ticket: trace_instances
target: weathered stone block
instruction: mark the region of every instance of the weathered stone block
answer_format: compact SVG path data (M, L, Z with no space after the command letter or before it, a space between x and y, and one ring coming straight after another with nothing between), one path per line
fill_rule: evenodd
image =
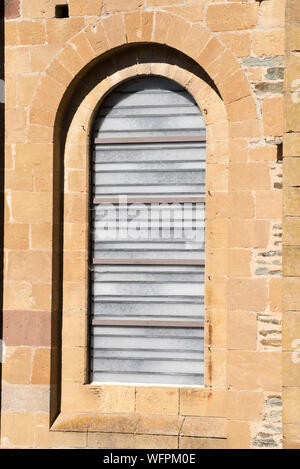
M134 10L143 8L144 2L143 0L128 0L125 2L121 0L107 0L105 7L107 12L109 13L121 11ZM76 4L77 0L75 0Z
M140 413L151 414L178 414L178 389L174 388L161 387L144 387L140 386L136 388L136 412Z
M249 449L251 442L251 437L250 426L249 422L237 420L228 420L228 449Z
M256 214L257 218L264 219L262 218L271 219L278 218L279 220L282 216L282 195L281 191L258 191L256 197Z
M261 7L260 5L259 25L264 28L269 28L284 27L285 15L285 4L286 4L285 0L274 0L272 1L268 1L262 2Z
M220 33L219 38L237 57L246 57L250 55L251 45L251 36L249 32L238 32L240 33L232 32L228 32L224 33Z
M29 246L29 225L25 224L18 224L11 223L9 224L5 224L5 245L7 249L27 249Z
M300 251L299 247L284 246L283 249L283 275L287 276L296 277L300 275Z
M19 17L20 15L20 0L6 0L5 3L5 18L8 19L14 19Z
M90 448L96 448L129 449L135 449L135 436L131 434L106 433L105 433L87 433L87 446Z
M183 437L195 437L210 438L208 437L217 438L227 438L227 420L223 418L197 417L186 417L183 423L180 434Z
M227 449L227 443L226 439L212 438L201 438L185 437L181 437L179 440L179 448L182 449Z
M281 354L278 352L239 351L229 351L228 356L228 383L232 388L246 390L258 390L262 389L266 391L281 391Z
M259 56L283 56L285 51L284 44L285 46L284 40L285 36L284 33L284 29L280 29L276 30L274 29L270 31L257 31L253 32L253 49L255 54Z
M60 432L51 431L49 434L49 447L54 448L83 448L87 447L87 434L78 432Z
M300 424L300 387L287 387L283 389L283 421L287 424Z
M180 388L180 414L183 415L210 417L227 417L227 391L222 389L212 389L204 388L200 389L186 388Z
M134 412L135 406L135 386L130 386L106 385L100 387L100 399L99 408L100 412L106 413L129 412L127 413Z
M270 189L270 177L268 164L264 163L234 163L230 165L229 178L229 189L233 191L242 190L263 190Z
M31 380L32 384L41 385L45 385L50 384L50 358L51 348L37 348L34 352L33 358L32 369L32 373Z
M29 413L40 412L48 412L49 408L49 386L25 385L18 385L4 384L2 387L2 411L5 412Z
M69 12L70 16L83 16L96 15L100 16L102 12L102 8L103 6L104 0L69 0Z
M32 352L31 348L27 347L7 347L5 351L5 360L2 366L2 378L6 383L15 384L29 384L31 377L31 360Z
M259 391L240 391L230 390L228 393L228 416L233 420L251 420L249 421L261 420L263 415L264 407L264 396L263 392Z
M229 279L228 284L228 290L230 293L228 300L228 307L230 311L255 311L260 312L264 311L267 305L267 287L266 280L261 278L262 279Z
M135 433L139 434L164 435L178 435L184 419L182 416L168 415L137 415L137 420Z
M35 424L34 420L34 416L32 413L28 413L23 410L19 413L13 413L3 412L2 417L1 434L2 444L4 448L29 448L34 446Z
M283 386L290 387L300 388L300 377L299 368L300 352L293 351L284 351L282 355L282 382ZM300 347L300 342L299 344L298 350Z
M269 239L269 235L270 225L268 221L264 220L233 219L228 221L228 227L230 234L228 241L229 247L240 248L262 248L267 247Z
M239 4L233 3L231 4L213 4L208 6L207 15L206 17L207 25L211 31L228 31L250 29L257 25L258 11L259 5L255 3L251 4Z
M58 21L56 18L46 19L46 29L48 42L52 44L59 43L64 44L78 32L84 27L84 17L79 17L77 18L60 18Z
M46 35L45 28L43 22L39 21L23 21L18 23L19 33L20 45L30 45L41 44L46 41Z
M228 317L228 328L227 341L229 349L244 350L256 350L257 340L257 318L256 313L252 312L238 312L230 311Z
M178 449L178 437L173 436L155 435L135 435L135 449Z
M50 313L39 311L13 311L7 310L4 311L3 324L3 338L6 345L17 346L21 345L36 346L50 346Z
M273 97L271 98L267 98L263 100L262 106L262 110L264 130L264 136L270 136L274 137L278 136L282 136L283 132L283 97ZM273 117L276 116L276 118Z

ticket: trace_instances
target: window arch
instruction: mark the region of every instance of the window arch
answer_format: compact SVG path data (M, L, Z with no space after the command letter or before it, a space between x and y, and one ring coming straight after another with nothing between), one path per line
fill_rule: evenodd
M172 80L152 76L133 79L115 89L104 101L99 109L94 126L91 199L91 225L92 233L90 249L91 321L91 380L95 382L119 382L173 384L203 384L204 364L204 288L205 204L205 124L199 108L189 93Z

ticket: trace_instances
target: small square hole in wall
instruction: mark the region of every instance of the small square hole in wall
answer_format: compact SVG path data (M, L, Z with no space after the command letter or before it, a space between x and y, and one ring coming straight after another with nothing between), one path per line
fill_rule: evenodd
M58 18L68 18L69 16L69 8L67 4L63 5L56 5L55 8L55 17Z
M282 162L283 160L283 145L284 144L280 143L278 144L277 145L277 162Z

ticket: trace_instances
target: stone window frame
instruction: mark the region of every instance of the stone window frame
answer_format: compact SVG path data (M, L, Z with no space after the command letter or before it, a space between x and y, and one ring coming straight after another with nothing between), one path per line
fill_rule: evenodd
M51 430L60 430L71 427L78 430L82 428L82 422L77 424L79 415L89 415L87 426L92 425L95 415L111 413L133 413L137 411L135 402L136 388L155 388L160 394L162 400L168 399L170 393L179 393L182 388L193 393L194 388L203 389L203 400L213 392L212 387L225 390L226 384L226 271L225 248L227 239L226 222L220 235L221 239L216 239L213 227L216 207L213 195L218 192L226 192L228 186L229 124L224 103L218 94L202 79L178 66L165 63L145 63L128 67L116 72L94 87L78 107L67 134L64 159L65 166L64 202L63 291L62 337L61 412ZM207 161L206 190L208 194L206 208L207 225L206 229L205 336L205 376L204 386L126 385L90 384L88 371L89 349L88 336L89 332L88 257L89 236L88 229L90 142L90 133L96 111L103 100L112 89L130 78L149 75L156 75L174 80L186 89L193 96L203 115L207 131ZM77 309L70 302L70 295L75 295L74 286L76 284L76 297L79 301ZM79 215L73 214L74 204L81 208L81 220ZM216 281L219 288L213 287Z
M114 313L108 317L106 313L103 318L103 310L101 315L99 311L95 311L96 304L98 304L97 309L99 305L100 307L99 300L101 304L101 297L111 293L106 293L104 294L100 292L100 296L100 300L94 297L99 295L94 292L94 287L98 284L97 275L98 277L97 271L101 272L109 267L109 271L111 268L123 266L122 269L129 269L127 274L131 273L129 271L132 269L139 271L139 264L146 265L147 269L153 270L155 267L153 263L149 257L149 253L147 253L147 249L142 255L142 259L136 259L136 258L129 260L124 260L122 255L118 252L117 258L111 259L106 259L105 261L105 256L103 252L99 251L99 245L98 247L94 244L101 239L97 235L97 233L95 216L96 215L92 216L93 211L96 214L98 208L102 213L102 209L105 209L105 205L103 203L101 193L94 188L93 187L96 183L97 176L99 176L99 170L101 174L100 166L98 169L95 165L95 159L101 161L101 155L95 155L99 150L101 154L101 147L104 143L107 148L107 144L111 150L114 146L114 144L121 144L124 146L124 150L128 149L128 144L129 147L133 144L135 140L142 144L147 144L149 139L154 139L153 142L159 140L159 144L167 147L169 145L178 146L177 151L180 150L180 142L182 139L182 143L195 144L199 145L202 141L201 147L204 142L204 158L206 155L206 130L203 119L202 115L198 106L194 102L194 105L189 102L189 98L192 99L190 94L185 91L187 90L181 87L179 88L176 82L170 80L165 82L166 78L159 77L156 75L148 75L147 77L141 76L143 77L134 77L123 84L123 86L117 87L107 96L105 101L102 101L98 109L98 113L95 119L93 132L98 134L93 137L91 132L91 144L92 148L91 151L94 156L91 156L90 169L90 225L90 243L89 247L90 253L90 262L89 267L91 271L90 274L90 334L90 359L89 363L90 381L94 384L105 384L109 383L116 384L120 383L121 385L135 383L139 385L143 384L146 385L166 385L168 384L172 386L176 384L189 385L203 385L204 374L203 371L198 370L199 365L201 368L201 359L197 358L197 357L193 357L195 362L193 366L193 371L192 368L186 376L182 376L180 380L176 377L176 373L172 372L173 366L165 371L160 377L156 373L162 371L160 361L155 361L156 365L151 372L150 369L142 371L136 368L134 365L135 360L141 361L140 359L145 355L145 359L144 363L147 364L147 359L148 361L151 354L146 356L143 351L144 347L143 345L134 344L130 345L129 350L124 344L123 352L119 354L120 356L116 358L115 353L109 353L116 347L121 346L117 344L117 337L114 338L114 345L106 346L106 351L105 354L100 343L99 344L95 343L96 337L95 339L95 334L100 334L106 333L105 329L107 328L102 326L109 326L109 329L114 329L118 335L117 330L122 329L127 338L126 328L131 327L133 327L133 335L131 339L128 339L129 341L134 340L135 333L139 333L141 327L148 326L145 330L147 331L145 334L148 338L150 341L147 348L152 348L151 343L156 340L151 337L153 331L157 336L156 332L161 336L161 328L164 326L165 330L170 329L166 337L171 338L176 330L177 328L176 338L178 334L180 337L182 334L182 328L186 328L196 336L198 337L198 346L196 347L200 352L204 352L204 337L202 340L200 336L204 333L204 323L203 325L204 315L203 317L204 310L200 315L201 317L195 317L193 322L188 321L189 318L180 317L180 318L171 317L169 318L167 317L161 318L165 320L162 323L161 321L157 322L158 317L149 317L147 312L147 317L143 317L144 313L143 308L146 307L146 304L140 305L141 310L139 312L143 315L139 317L139 320L136 316L131 318L131 312L128 317L122 317L118 313L118 318L114 317ZM123 89L124 86L134 87L138 86L136 90L130 88L129 92L131 97L135 101L138 96L135 99L134 96L138 91L142 93L140 97L141 98L138 102L134 102L135 105L141 108L148 107L148 100L143 95L144 92L148 93L147 89L148 87L152 88L156 88L157 85L162 88L170 91L171 101L169 101L164 105L171 107L175 107L179 104L176 99L177 95L177 86L179 90L184 90L184 99L185 105L189 104L195 107L195 114L197 114L192 116L195 120L193 125L191 122L191 129L194 128L196 120L202 118L201 133L199 127L198 131L203 135L200 137L195 135L191 136L188 127L184 130L180 129L184 123L183 121L179 122L175 127L171 136L168 132L164 133L167 134L162 137L163 141L160 141L160 136L159 138L160 133L156 124L154 133L152 132L147 132L146 131L147 135L142 135L142 137L137 137L136 131L131 138L126 138L129 136L124 134L124 131L122 123L120 123L120 127L116 130L113 125L113 131L109 139L105 138L103 141L102 129L102 125L108 118L108 123L116 122L115 118L112 122L111 119L110 113L107 114L107 112L104 113L105 117L103 117L103 108L112 105L113 109L116 105L117 109L122 103L117 102L112 104L107 102L107 98L110 101L112 98L115 102L115 98L119 96L119 94ZM153 197L155 197L155 202L161 205L165 203L165 202L170 203L178 204L181 206L182 202L187 209L187 205L184 204L184 202L190 202L184 198L182 194L177 193L175 189L175 194L173 193L174 191L170 189L166 189L168 193L164 195L160 193L157 198L155 195L155 191L152 190L148 188L147 193L143 195L144 194L138 194L136 197L133 192L127 196L128 202L127 200L128 207L133 206L137 203L142 202L142 206L145 204L152 203L154 202ZM191 274L193 270L196 267L202 271L205 269L204 258L204 252L201 256L199 251L198 253L193 252L193 260L189 259L190 256L184 254L184 259L180 259L177 254L174 250L174 246L172 251L165 259L165 255L162 252L157 256L161 259L156 259L155 264L159 264L158 268L161 268L161 265L164 271L169 265L170 268L170 263L173 264L175 263L180 270L180 265L184 264L184 268L188 268ZM108 358L110 363L111 356L114 357L113 362L119 366L123 361L121 358L122 355L124 359L123 353L127 348L125 363L128 357L135 358L129 362L130 365L125 372L119 369L118 374L118 378L115 378L112 373L114 373L107 369L105 373L108 377L105 379L103 379L103 371L101 374L101 367L102 369L101 363L103 359L106 363ZM122 279L108 279L110 286L111 280L113 283L118 282L115 286L116 290L115 293L111 292L112 295L117 295L114 300L118 301L118 296L125 294L120 293L119 287L123 289L123 281L126 280L125 277ZM205 200L205 186L204 188L204 193L201 198L198 193L198 196L195 200L197 199L199 203L198 205L203 207L204 211L202 215L200 215L201 221L205 223L205 204L201 205ZM112 194L108 196L108 200L106 194L103 195L106 200L106 202L109 201L110 205L117 206L114 204L118 204L118 194L112 195ZM157 119L164 117L164 113L160 114L160 113L157 114L157 109L152 109L151 116L147 116L152 119L152 124ZM187 121L190 117L191 113L193 113L193 109L182 109L183 116ZM179 299L176 300L176 296L169 292L168 297L168 301L175 301L179 303L182 301ZM169 360L168 357L169 355L160 350L160 359L163 359L164 361ZM177 371L180 375L179 371L185 372L188 370L181 369L183 362L179 365L181 366L177 365ZM198 279L197 289L199 289L202 283L202 288L204 288L204 282L199 281ZM133 349L131 352L131 347L136 347L140 348L141 353L137 353L137 351ZM141 148L140 150L139 159L143 160L145 155L141 155ZM145 373L150 373L152 377L146 379ZM129 294L136 295L141 295L141 293L136 293L130 292L132 293L126 292ZM190 367L189 362L189 357L185 362L186 365ZM139 242L138 244L134 243L136 244L133 249L139 248L140 249ZM206 160L204 163L204 178L205 176ZM156 296L159 292L152 292L152 296ZM198 303L197 307L198 311L198 316L199 316L200 306ZM156 163L158 171L159 169L159 160ZM122 132L123 137L118 134L118 130ZM188 316L188 311L182 311L182 314L187 314ZM190 341L187 335L184 341ZM144 181L145 186L149 186L149 181L148 183ZM172 128L172 124L170 123L166 126ZM185 159L188 160L189 159L188 155L185 155ZM118 168L114 164L114 168L119 172ZM129 114L135 113L134 108ZM159 153L163 153L163 149L161 148ZM177 161L173 160L173 165L175 165ZM107 189L110 194L112 187L109 189ZM182 295L185 295L189 293L182 292ZM174 110L175 114L177 114L178 110ZM140 126L144 126L142 122L140 122ZM133 375L135 375L137 379L133 379ZM105 133L104 137L110 136ZM170 108L168 112L172 114ZM99 120L104 122L99 124ZM114 186L118 189L118 184ZM184 306L188 309L188 304ZM170 196L170 200L164 200L167 198L168 199ZM128 257L128 251L127 253L125 257ZM165 283L165 280L162 280L162 283ZM171 360L169 364L171 366L172 362ZM131 106L129 102L127 106ZM117 162L121 164L121 160ZM197 196L195 192L193 196ZM156 347L161 348L161 347L153 345ZM135 241L142 241L140 239ZM157 314L163 314L159 313L157 310ZM128 373L130 373L130 379L128 374ZM116 115L119 115L118 111ZM204 135L202 134L204 129ZM123 183L127 183L124 180ZM161 187L160 190L164 190ZM190 191L193 191L192 187ZM109 257L115 257L114 255ZM133 284L131 281L131 287ZM125 327L122 327L127 325L127 327L123 328ZM198 360L196 364L196 362L196 358ZM121 112L124 116L124 110L123 113ZM152 251L153 249L148 248ZM109 170L110 172L113 168ZM201 233L201 229L199 228L199 229ZM196 265L190 265L195 264L196 261ZM140 275L145 275L141 273ZM126 320L124 323L124 318ZM145 323L145 318L147 320ZM177 355L177 360L179 357ZM192 376L187 376L190 374ZM144 280L147 282L147 279ZM181 287L184 288L184 285ZM178 329L179 326L181 329ZM100 350L97 349L100 347ZM194 368L197 367L197 370ZM150 89L150 93L152 92ZM127 122L131 122L130 120ZM124 124L126 126L125 121ZM128 192L127 190L124 192ZM145 293L146 295L149 293ZM165 311L164 317L166 313ZM181 361L183 360L181 357ZM133 116L126 116L129 117ZM151 258L151 251L150 256ZM204 298L204 291L203 296ZM180 306L184 305L177 305ZM97 338L100 339L101 337ZM95 359L94 354L96 357ZM172 363L176 364L175 362ZM127 171L127 169L124 170ZM118 232L118 226L117 229ZM173 379L172 375L173 373Z

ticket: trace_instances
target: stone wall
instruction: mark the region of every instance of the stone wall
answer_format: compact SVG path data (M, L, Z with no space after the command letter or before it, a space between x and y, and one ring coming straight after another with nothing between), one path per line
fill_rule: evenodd
M35 448L45 447L196 448L280 448L282 444L281 287L283 83L285 43L285 0L240 1L170 0L68 0L69 18L55 18L55 0L6 0L6 118L3 333L6 349L2 380L1 433L2 447ZM96 103L116 84L134 75L151 73L171 77L187 87L201 108L208 110L206 119L209 144L206 298L206 388L133 386L92 386L86 383L87 354L86 349L87 302L85 237L88 229L86 216L88 157L88 133ZM290 157L291 163L284 174L290 174L289 210L296 211L296 160ZM219 93L208 85L198 69L200 65L213 81ZM294 250L286 253L286 265L293 266L298 252ZM292 383L285 391L290 403L297 390ZM295 431L295 422L290 420L289 432ZM62 187L61 179L64 171L67 183ZM294 269L286 275L298 276ZM131 62L138 55L138 66ZM62 238L62 219L65 225ZM60 196L64 192L64 205Z
M284 277L283 314L283 338L282 343L283 355L283 426L284 448L300 448L300 312L299 277L300 273L299 256L299 178L299 162L300 148L299 144L300 118L299 106L300 62L299 54L300 44L300 7L298 2L294 0L287 0L286 45L286 70L284 91L285 95L285 113L284 142L283 151L284 155L283 202L283 273Z

